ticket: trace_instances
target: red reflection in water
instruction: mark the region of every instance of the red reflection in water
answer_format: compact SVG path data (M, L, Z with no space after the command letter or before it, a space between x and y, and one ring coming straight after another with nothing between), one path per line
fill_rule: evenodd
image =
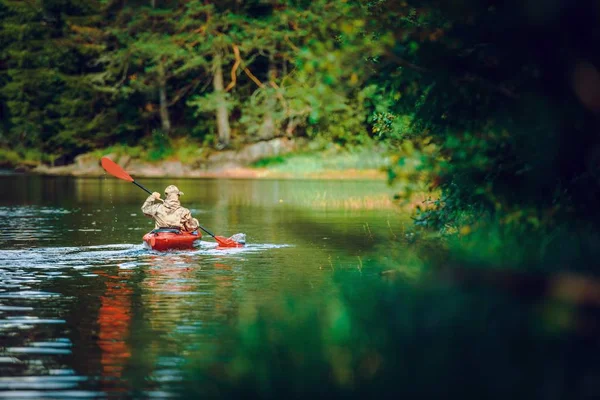
M103 386L108 392L121 393L128 391L127 385L122 384L128 379L124 374L124 370L132 358L131 333L133 294L132 271L123 270L112 272L97 270L93 272L105 278L105 290L100 299L100 306L97 319L98 331L96 342L101 351L100 363ZM149 268L145 269L145 278L141 282L142 298L148 319L147 324L157 332L169 332L176 328L178 322L190 313L188 306L177 297L165 297L165 293L192 292L198 290L198 279L195 275L196 271L201 268L194 257L182 255L172 257L156 256L149 257ZM212 278L215 285L213 289L214 309L218 314L226 314L230 308L232 282L233 284L232 266L215 261L214 268L223 272ZM162 341L151 340L145 347L151 359L161 352L161 347L166 344Z
M110 381L114 384L122 379L125 366L131 355L130 345L126 340L130 332L132 296L133 291L126 280L130 274L122 271L116 274L110 274L104 271L96 271L95 273L106 278L105 282L106 290L100 298L100 307L98 315L98 324L99 328L97 344L102 351L101 358L102 378L106 381ZM115 390L121 392L126 389L120 386Z

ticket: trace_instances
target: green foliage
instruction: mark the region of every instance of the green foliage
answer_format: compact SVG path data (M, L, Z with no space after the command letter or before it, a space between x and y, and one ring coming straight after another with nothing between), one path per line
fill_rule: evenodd
M4 167L16 165L21 161L21 158L17 152L12 150L0 149L0 167Z
M195 116L200 117L209 115L215 112L217 108L216 99L217 95L214 93L207 93L200 95L192 96L187 103L188 106L193 107ZM225 102L227 107L230 112L235 108L235 104L233 100L229 94L225 94Z
M96 150L91 153L98 159L107 154L112 154L117 158L126 156L144 161L157 161L174 157L183 163L192 163L202 156L203 152L201 145L188 139L172 139L160 133L160 131L155 131L152 137L152 141L148 140L140 145L134 146L123 145L119 144Z
M396 42L377 61L379 74L370 81L378 86L381 99L369 121L375 132L382 132L397 150L398 162L390 171L390 178L402 181L409 159L417 165L409 168L423 173L425 180L442 193L441 197L424 206L416 221L438 229L454 231L472 219L487 218L515 226L525 225L534 230L553 219L564 221L599 218L595 199L600 191L595 172L596 150L600 144L600 138L596 133L597 110L579 86L598 71L592 49L599 44L593 32L598 22L590 3L552 2L529 7L527 3L510 2L491 6L479 1L377 1L367 3L371 16L369 28L382 34L393 33ZM428 141L436 148L432 154L419 154L407 159L406 150L396 141L403 138ZM394 126L394 122L409 115L410 126Z
M107 154L113 154L117 157L125 156L125 155L133 158L137 158L146 159L146 152L142 146L131 146L119 144L100 149L95 150L91 153L98 159Z
M301 298L284 295L268 304L247 300L241 308L237 324L217 333L219 341L191 350L196 360L187 364L181 391L183 397L233 398L248 397L265 399L322 397L338 399L363 399L375 393L384 393L383 398L520 398L545 399L549 390L579 398L593 397L594 388L584 384L584 377L597 373L598 345L590 345L598 330L589 325L594 319L577 294L532 291L520 285L528 282L537 287L552 283L569 285L568 278L533 278L524 274L499 273L492 268L484 275L467 269L457 270L445 269L440 277L432 270L420 278L404 279L401 274L386 274L392 282L373 275L375 267L364 265L363 279L349 279L350 272L338 272L335 277L337 292L322 297L317 287ZM548 380L548 370L568 371L574 380ZM572 385L579 387L575 394L571 391Z
M90 65L99 54L100 49L91 50L81 43L79 33L81 29L70 20L72 16L79 22L93 23L93 14L98 11L88 3L76 1L42 1L20 2L3 0L0 6L4 13L0 27L0 39L5 45L1 46L0 58L4 60L0 90L0 95L6 104L8 127L7 137L23 146L70 157L80 151L107 143L98 138L97 132L105 127L106 116L112 114L107 110L100 111L101 106L107 106L86 82L87 74L93 70Z
M0 1L0 107L3 121L1 142L18 152L16 143L68 163L77 153L118 144L143 147L147 157L156 160L177 155L170 141L190 137L210 147L220 143L224 123L236 144L281 136L302 137L349 147L377 142L386 145L395 156L389 171L390 181L400 184L399 200L430 187L436 196L419 210L417 223L454 233L471 220L484 217L511 224L525 224L534 229L553 219L600 219L596 199L600 191L598 173L600 140L596 132L597 108L593 82L599 71L595 57L597 20L591 5L560 0L535 7L515 2L491 6L476 0L410 1L383 0L359 2L244 2L227 1L208 3L186 0L147 2L87 2L75 0ZM214 83L219 69L223 76L222 90Z
M185 140L185 141L178 143L173 144L173 151L172 156L178 160L185 164L189 164L198 160L202 156L204 152L202 147L199 143L189 140Z
M2 0L4 17L0 37L6 45L1 57L7 60L4 80L0 81L0 94L9 112L9 135L27 146L64 155L68 159L83 151L122 142L132 145L144 142L151 146L155 158L165 157L166 147L147 138L159 127L166 133L165 117L174 122L173 132L183 131L211 146L217 133L214 114L224 103L228 110L234 135L238 142L260 140L283 135L304 135L329 138L340 144L364 144L373 135L367 122L377 85L364 86L371 73L368 69L372 59L382 54L383 47L393 41L390 35L381 34L376 38L366 31L363 7L346 2L331 8L326 1L272 4L221 2L217 5L185 0L156 3L155 9L150 2L118 4L70 0L66 2L36 1L28 3ZM214 60L219 58L225 79L225 96L209 88L214 76ZM30 21L25 28L18 22L24 20Z
M367 147L361 147L350 149L334 145L328 148L320 149L316 151L310 151L298 152L280 156L271 157L259 160L251 165L255 167L260 167L282 172L303 174L324 171L367 170L379 169L383 170L388 166L389 160L384 150L380 148L378 152L374 145Z
M270 167L276 165L280 165L285 163L285 158L281 156L276 156L274 157L270 157L261 159L253 163L252 166L255 167L259 168Z
M157 129L152 132L149 143L148 147L148 159L151 161L157 161L166 158L170 156L174 153L170 138L163 132Z

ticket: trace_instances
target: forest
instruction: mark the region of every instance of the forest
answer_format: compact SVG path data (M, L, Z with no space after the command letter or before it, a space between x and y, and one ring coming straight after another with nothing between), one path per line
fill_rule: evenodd
M116 144L156 149L154 159L168 156L172 142L179 139L190 146L223 149L275 137L300 137L331 142L347 147L383 144L395 158L388 178L401 186L399 199L425 187L440 193L420 208L415 223L443 231L468 233L485 220L499 227L511 225L525 231L597 221L600 162L598 115L600 106L598 2L589 1L377 0L338 1L268 0L233 1L153 0L0 0L0 164L11 165L27 160L40 163L67 164L78 154Z
M600 51L600 1L587 0L0 0L0 179L5 192L0 200L0 334L0 397L100 397L263 398L474 398L581 399L600 398L600 268ZM93 162L118 151L152 165L174 161L185 164L185 155L200 150L220 154L284 139L313 145L306 165L333 147L365 159L377 149L390 161L375 179L196 179L156 175L138 185L136 172L120 164L101 176L39 176L34 167L67 168L88 155ZM140 243L143 233L158 226L140 208L145 196L175 183L169 203L184 207L206 227L203 247L160 254ZM211 230L220 235L245 234L240 248L220 249Z

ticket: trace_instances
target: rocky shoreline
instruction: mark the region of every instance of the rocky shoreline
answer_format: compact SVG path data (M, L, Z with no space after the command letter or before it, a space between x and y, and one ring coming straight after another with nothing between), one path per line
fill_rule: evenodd
M325 170L306 172L289 172L264 168L253 167L252 164L262 159L285 155L300 150L304 144L287 138L278 138L249 145L239 150L216 151L185 163L176 159L169 159L156 162L149 162L134 158L124 154L105 154L125 169L133 176L143 178L193 178L288 179L385 179L385 173L377 169L359 169ZM98 177L106 175L100 164L100 158L97 153L88 153L77 156L73 164L52 167L45 165L39 165L29 170L15 171L51 176Z

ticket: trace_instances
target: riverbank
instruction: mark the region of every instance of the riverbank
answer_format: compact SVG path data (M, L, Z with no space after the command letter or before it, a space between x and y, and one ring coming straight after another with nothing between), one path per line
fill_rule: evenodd
M352 150L344 149L333 146L319 149L311 149L306 143L285 138L279 138L248 145L236 150L217 151L200 148L177 153L160 160L150 161L124 148L116 147L104 150L98 150L77 156L72 164L53 167L42 163L32 167L22 165L15 167L16 171L42 175L61 176L92 177L103 176L105 172L100 165L100 157L108 156L128 171L131 175L142 178L214 178L247 179L315 179L338 180L360 180L385 179L389 159L382 148L368 147Z

